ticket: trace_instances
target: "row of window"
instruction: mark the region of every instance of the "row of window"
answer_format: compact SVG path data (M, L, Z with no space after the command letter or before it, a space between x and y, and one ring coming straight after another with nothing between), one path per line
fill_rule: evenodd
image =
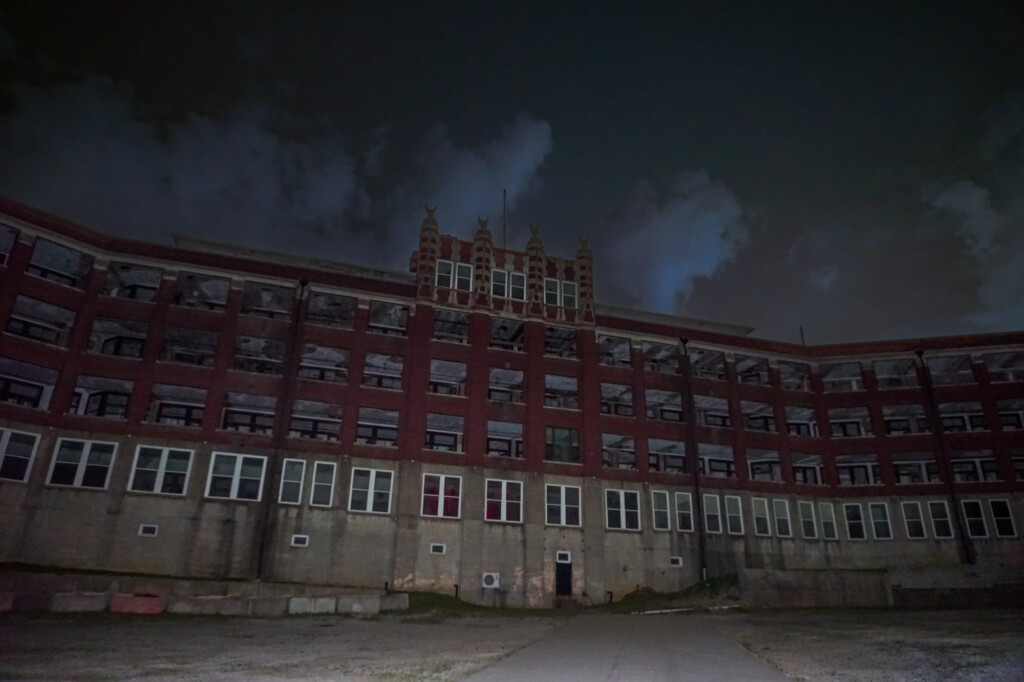
M437 287L469 292L472 288L473 276L473 265L439 258L436 267L435 283ZM493 269L491 273L491 295L496 298L503 298L526 301L526 273L501 269ZM576 282L549 278L544 278L544 301L546 305L576 308L578 299Z

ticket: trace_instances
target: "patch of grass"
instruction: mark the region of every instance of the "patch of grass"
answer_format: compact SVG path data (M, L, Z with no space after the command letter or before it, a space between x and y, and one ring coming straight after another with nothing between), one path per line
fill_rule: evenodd
M614 613L629 613L641 611L677 608L684 608L690 606L700 606L704 602L713 601L717 599L726 599L737 594L738 586L737 576L730 575L711 579L710 581L695 584L680 592L662 593L649 588L642 588L626 595L620 601L595 607L590 610Z
M574 614L570 611L561 609L517 608L510 608L481 606L462 601L453 596L428 592L409 592L409 609L396 613L404 622L438 623L450 618L465 617L511 617L515 618L540 617L566 617Z

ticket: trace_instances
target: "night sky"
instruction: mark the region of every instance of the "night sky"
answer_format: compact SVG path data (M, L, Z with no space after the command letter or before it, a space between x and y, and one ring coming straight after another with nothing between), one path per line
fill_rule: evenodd
M798 342L802 324L809 344L1023 329L1024 317L1024 2L692 2L635 4L491 3L379 3L297 2L61 2L13 0L0 8L0 193L104 232L168 244L174 232L405 270L427 205L436 205L441 231L470 239L482 215L501 244L502 188L508 191L508 247L523 249L529 221L539 226L548 254L574 257L580 237L591 238L598 301L753 326L755 336Z

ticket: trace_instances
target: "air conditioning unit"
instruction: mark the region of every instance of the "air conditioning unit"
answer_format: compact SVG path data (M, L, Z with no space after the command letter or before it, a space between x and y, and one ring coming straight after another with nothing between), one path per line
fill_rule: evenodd
M486 572L482 574L481 586L484 588L489 588L494 589L500 587L500 574L495 572Z

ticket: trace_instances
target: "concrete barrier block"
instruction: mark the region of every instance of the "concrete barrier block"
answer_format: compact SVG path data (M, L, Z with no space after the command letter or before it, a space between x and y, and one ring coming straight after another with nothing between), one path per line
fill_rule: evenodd
M307 614L311 612L311 600L307 597L291 597L288 601L288 612L290 615L303 614Z
M278 596L269 594L263 589L265 584L254 581L223 581L223 594L229 596L250 597L265 596Z
M381 612L388 611L408 610L409 606L409 595L406 593L391 593L380 597L380 603L379 607Z
M379 613L381 609L381 599L379 595L345 595L337 597L337 613L346 613L366 615Z
M101 612L107 609L109 601L108 595L104 593L88 592L74 592L70 593L58 593L53 595L50 601L49 609L53 612Z
M110 611L118 613L130 613L152 615L161 613L165 610L167 601L164 597L146 596L142 596L126 594L118 594L111 597L110 604Z
M0 592L0 612L8 612L13 610L14 598L14 593L6 591L4 592Z
M249 597L244 599L248 615L255 617L279 617L288 613L289 599L285 597Z
M312 613L319 614L331 613L332 614L336 612L336 597L322 597L311 597Z
M168 579L145 578L121 578L118 582L118 592L127 594L166 597L173 593L174 580Z
M247 615L248 605L242 597L204 596L185 596L173 595L167 599L167 612L172 613L198 615L227 615L236 616Z
M47 592L19 592L14 594L13 606L12 610L17 611L44 611L49 609L52 594Z

